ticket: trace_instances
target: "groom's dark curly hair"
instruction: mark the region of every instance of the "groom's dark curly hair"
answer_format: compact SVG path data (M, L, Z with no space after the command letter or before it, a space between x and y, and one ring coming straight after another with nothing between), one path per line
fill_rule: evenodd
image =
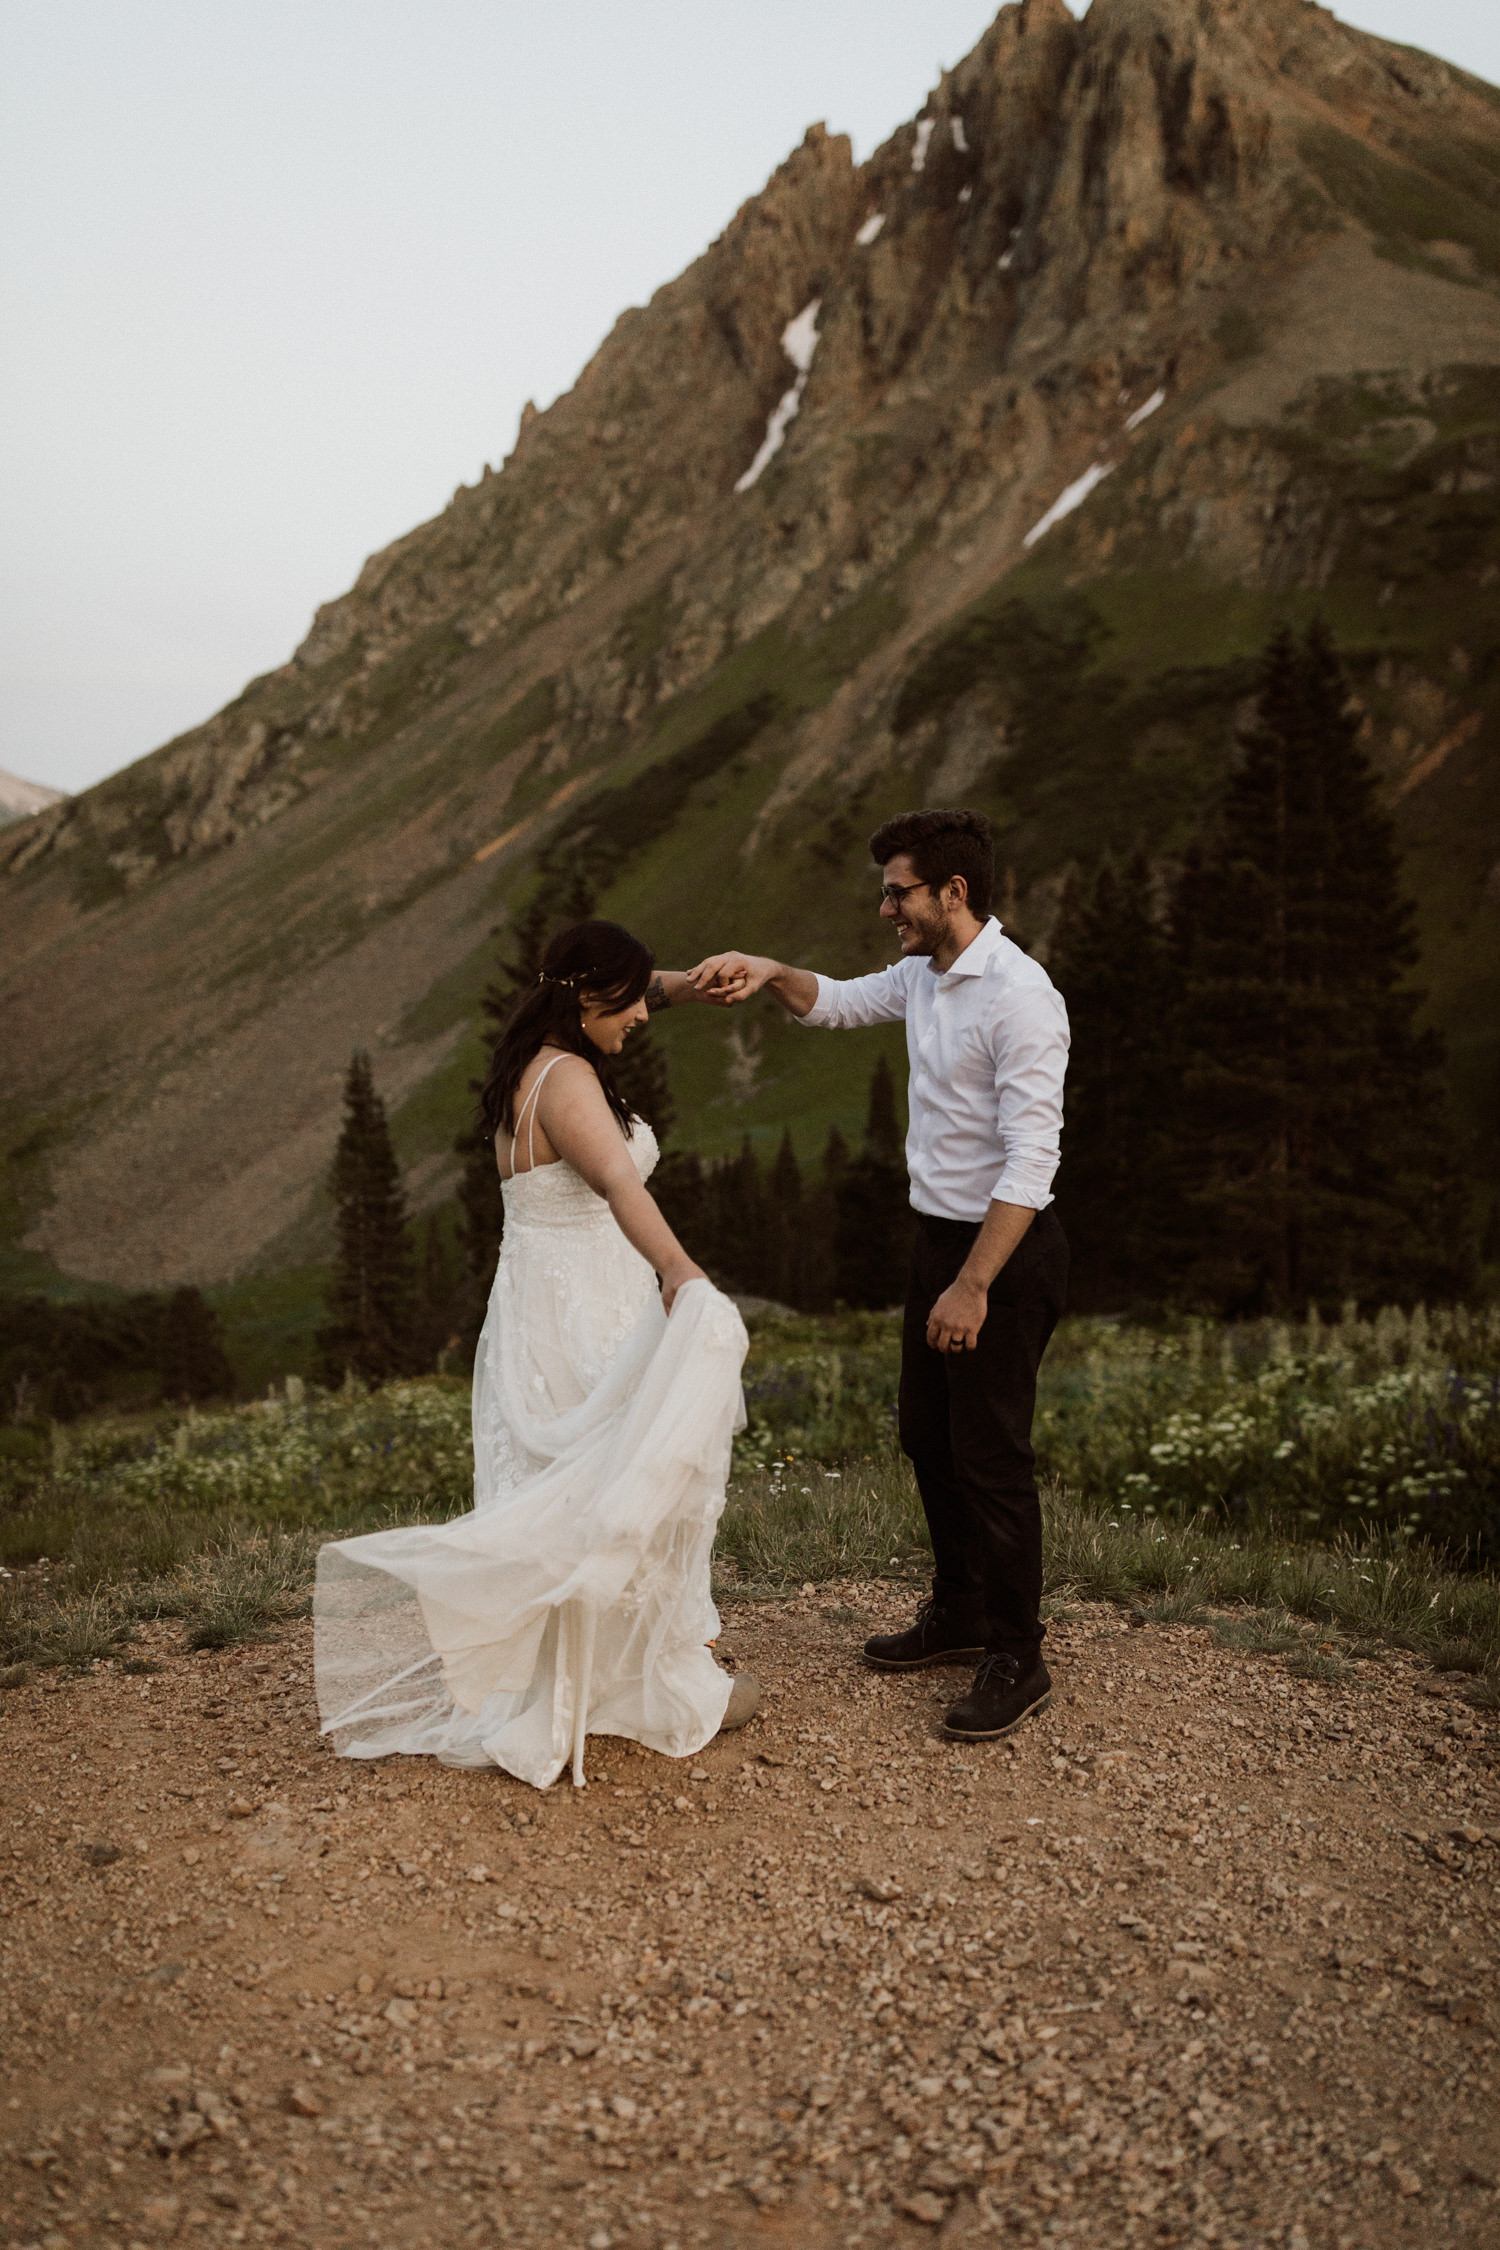
M994 876L994 855L991 826L984 815L968 810L920 810L898 815L882 824L869 839L870 857L882 868L899 853L909 856L919 879L937 890L956 875L965 879L969 909L982 919L990 913Z

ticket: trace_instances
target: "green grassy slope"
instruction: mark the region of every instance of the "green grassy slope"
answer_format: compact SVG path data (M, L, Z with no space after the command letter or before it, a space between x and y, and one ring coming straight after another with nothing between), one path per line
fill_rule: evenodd
M600 909L640 930L669 964L731 941L847 975L889 959L864 838L891 810L928 800L953 714L976 695L1006 744L963 793L995 822L1007 918L1025 943L1044 942L1059 872L1143 840L1169 862L1214 802L1258 651L1278 621L1330 620L1368 713L1371 747L1389 786L1421 921L1430 1017L1446 1034L1477 1177L1500 1179L1488 1102L1500 1080L1500 850L1500 505L1491 461L1500 456L1500 383L1488 369L1431 379L1418 400L1371 384L1323 385L1282 428L1256 434L1297 500L1332 524L1333 562L1322 587L1235 584L1211 575L1154 526L1146 497L1157 462L1144 450L1026 562L915 653L895 698L894 757L855 788L833 773L805 792L748 857L745 837L786 764L794 718L822 703L898 613L893 595L875 598L833 638L801 640L778 629L742 650L609 776L609 790L646 790L705 729L758 698L775 697L777 713L743 746L644 824L639 847L605 854ZM900 1052L899 1034L827 1039L787 1025L769 1004L732 1019L690 1010L662 1024L681 1116L677 1139L711 1154L791 1128L800 1156L813 1156L832 1122L857 1133L876 1052ZM471 1043L397 1116L398 1141L409 1159L439 1147L454 1129L479 1049ZM486 944L450 972L409 1022L412 1034L475 1014L492 949ZM533 853L506 874L502 902L514 908L597 835L585 797L539 867ZM731 1092L732 1029L755 1057L751 1092ZM1407 738L1412 707L1434 713L1425 759ZM1410 459L1414 417L1433 433Z

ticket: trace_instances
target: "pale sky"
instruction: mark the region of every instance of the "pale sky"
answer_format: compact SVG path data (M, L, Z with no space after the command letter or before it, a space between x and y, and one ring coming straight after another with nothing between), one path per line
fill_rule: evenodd
M544 405L569 386L618 314L683 269L819 118L867 155L979 38L997 0L502 0L0 0L0 307L0 768L65 789L78 790L209 715L300 641L316 605L347 587L366 555L443 507L455 487L508 453L524 400ZM1495 0L1349 0L1344 18L1500 81L1500 7Z

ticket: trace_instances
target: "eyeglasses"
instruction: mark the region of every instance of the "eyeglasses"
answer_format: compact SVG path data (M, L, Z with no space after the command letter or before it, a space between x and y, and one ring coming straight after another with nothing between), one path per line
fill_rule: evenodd
M908 895L917 890L932 887L926 882L917 882L908 885L883 884L880 889L880 896L882 903L890 903L899 909Z

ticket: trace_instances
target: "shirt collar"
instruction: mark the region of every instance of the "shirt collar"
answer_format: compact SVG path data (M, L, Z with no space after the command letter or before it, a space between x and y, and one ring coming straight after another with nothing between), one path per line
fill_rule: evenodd
M982 976L1002 937L1002 924L993 916L989 916L973 940L942 975L953 976Z

